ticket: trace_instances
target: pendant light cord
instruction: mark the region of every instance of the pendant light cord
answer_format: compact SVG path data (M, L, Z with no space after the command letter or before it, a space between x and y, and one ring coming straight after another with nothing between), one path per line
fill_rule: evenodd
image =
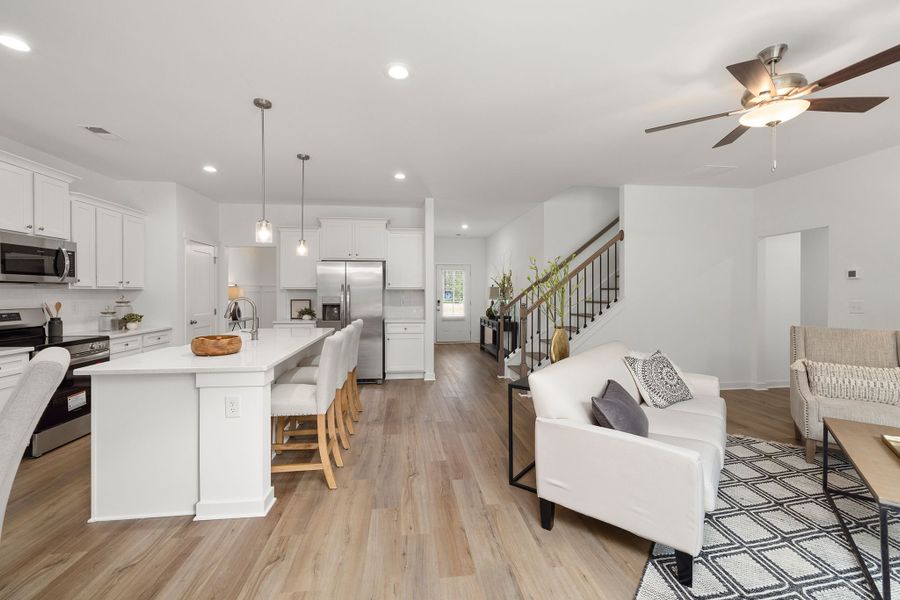
M305 226L304 222L305 200L305 164L306 160L301 160L301 239L305 239L305 235L304 230Z
M262 179L261 183L262 199L262 219L266 220L266 170L265 143L265 109L261 107L261 159Z

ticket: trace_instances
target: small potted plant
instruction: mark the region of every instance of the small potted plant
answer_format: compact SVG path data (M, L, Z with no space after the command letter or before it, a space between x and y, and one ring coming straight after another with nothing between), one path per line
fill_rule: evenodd
M129 313L123 316L123 320L127 329L129 330L133 330L137 329L144 316L136 313Z
M316 314L315 310L310 307L305 307L297 311L297 318L304 320L311 320L316 318Z

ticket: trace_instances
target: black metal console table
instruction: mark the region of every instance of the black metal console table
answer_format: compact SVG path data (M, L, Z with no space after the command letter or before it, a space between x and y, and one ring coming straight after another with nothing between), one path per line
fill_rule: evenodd
M485 317L481 317L479 331L479 345L481 350L490 354L496 358L498 354L499 320ZM504 319L504 353L507 357L511 352L510 348L515 348L516 346L518 327L518 322L514 321L507 315ZM486 340L485 334L486 330L491 330L491 337L490 341Z
M518 481L529 472L534 469L535 465L534 461L517 473L514 472L514 442L513 419L513 397L514 391L530 391L530 388L527 376L508 384L508 484L536 494L536 488Z

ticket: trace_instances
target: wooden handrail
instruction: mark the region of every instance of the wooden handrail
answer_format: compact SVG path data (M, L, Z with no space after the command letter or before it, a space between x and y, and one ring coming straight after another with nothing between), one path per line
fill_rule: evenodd
M572 253L562 262L561 267L572 261L575 257L583 252L617 224L620 222L618 216ZM506 304L501 305L498 317L505 315L508 309L517 302L539 284L544 282L548 276L545 276L522 291Z
M575 277L589 266L596 259L619 241L624 241L624 230L620 230L616 235L568 274L568 276L543 296L527 307L523 307L520 318L522 321L548 299L565 286L571 279Z

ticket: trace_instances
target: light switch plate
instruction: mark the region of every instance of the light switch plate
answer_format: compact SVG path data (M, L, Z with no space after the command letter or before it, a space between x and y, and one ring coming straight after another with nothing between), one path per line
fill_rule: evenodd
M863 301L850 301L849 306L849 314L864 314L864 305Z
M225 418L239 418L241 415L241 408L240 397L236 396L225 396Z

